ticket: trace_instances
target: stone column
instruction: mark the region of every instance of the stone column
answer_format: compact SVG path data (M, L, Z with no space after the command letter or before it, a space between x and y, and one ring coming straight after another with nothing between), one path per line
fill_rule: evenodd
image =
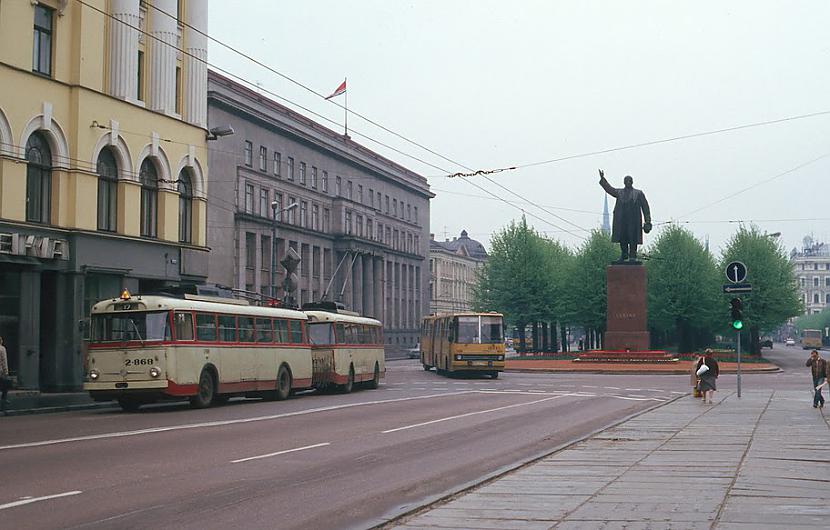
M385 265L383 258L372 258L373 264L374 304L375 319L385 320L384 305L384 287L383 274Z
M139 0L111 0L110 4L112 17L109 21L109 92L112 96L124 100L137 101L139 31L135 28L139 28Z
M185 78L184 89L183 120L193 124L207 129L207 59L208 3L190 2L185 6L185 14L187 25L185 29L185 39L184 74Z
M177 21L160 10L174 15L177 11L177 0L154 0L154 5L160 9L150 11L150 36L147 40L149 51L149 88L147 102L149 109L169 114L174 114L176 106L176 74L178 30Z
M374 292L375 288L374 267L374 257L370 255L362 256L363 262L363 275L364 297L364 304L363 302L365 316L376 317L375 300L375 296Z
M353 264L352 277L353 295L352 299L353 307L352 305L353 310L361 314L361 316L364 312L363 301L363 271L362 256L358 254Z

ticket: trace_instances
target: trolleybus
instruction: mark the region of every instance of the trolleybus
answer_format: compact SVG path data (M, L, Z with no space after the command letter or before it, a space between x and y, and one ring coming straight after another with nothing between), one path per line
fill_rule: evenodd
M822 347L822 331L815 329L804 329L801 334L801 343L803 349L818 349Z
M498 313L459 312L426 316L422 321L420 342L421 348L421 361L425 370L435 367L440 374L451 374L460 372L489 374L494 379L504 369L505 353L503 330L503 316Z

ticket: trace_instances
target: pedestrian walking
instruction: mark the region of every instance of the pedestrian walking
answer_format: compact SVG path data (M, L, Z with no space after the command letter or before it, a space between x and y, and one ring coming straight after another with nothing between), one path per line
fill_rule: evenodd
M11 385L11 382L9 378L9 373L7 351L5 347L3 338L0 335L0 410L5 415L8 402L7 397L8 391Z
M813 404L813 408L823 408L825 400L822 394L822 388L827 376L827 362L822 358L817 350L813 350L809 358L806 363L811 369L814 393Z
M706 349L703 356L696 365L696 373L700 380L700 390L703 395L703 403L712 404L713 395L716 390L716 380L719 375L719 366L713 355L712 349Z
M702 394L700 390L700 381L697 375L698 364L700 360L703 356L696 354L693 357L690 370L690 381L693 391L693 397L698 398L702 397Z

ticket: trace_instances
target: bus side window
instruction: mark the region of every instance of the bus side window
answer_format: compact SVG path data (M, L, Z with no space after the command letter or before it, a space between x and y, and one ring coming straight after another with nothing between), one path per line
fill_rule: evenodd
M259 343L268 343L273 342L273 333L271 327L271 320L266 318L257 318L255 323L256 325L256 333L257 339L255 340Z
M216 317L212 314L197 313L196 318L196 327L197 339L200 341L216 341L217 337L216 322Z
M238 317L239 342L248 343L255 342L254 317Z
M192 313L188 312L174 312L174 318L175 334L176 340L183 341L190 341L194 340L193 323Z
M288 343L288 322L283 319L274 319L275 342L280 343Z
M299 344L303 342L303 336L302 321L296 320L289 320L290 326L290 343Z
M220 315L218 318L219 340L223 342L236 342L236 316Z
M337 344L346 344L346 334L345 327L343 323L336 323L335 327L336 339Z

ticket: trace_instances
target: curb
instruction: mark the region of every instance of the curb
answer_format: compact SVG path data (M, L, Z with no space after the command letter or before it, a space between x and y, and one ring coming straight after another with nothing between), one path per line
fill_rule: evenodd
M117 407L117 403L113 401L111 402L105 402L68 405L61 405L35 408L15 409L5 410L5 417L55 413L62 412L111 408Z
M402 512L395 514L396 509L390 510L378 517L365 522L370 530L384 530L409 518L420 514L425 511L446 503L483 485L501 478L513 472L536 463L554 454L567 449L630 420L659 408L666 406L691 394L687 393L675 397L624 417L609 424L594 430L583 436L574 440L566 442L515 463L504 466L479 478L460 485L444 492L432 495Z

